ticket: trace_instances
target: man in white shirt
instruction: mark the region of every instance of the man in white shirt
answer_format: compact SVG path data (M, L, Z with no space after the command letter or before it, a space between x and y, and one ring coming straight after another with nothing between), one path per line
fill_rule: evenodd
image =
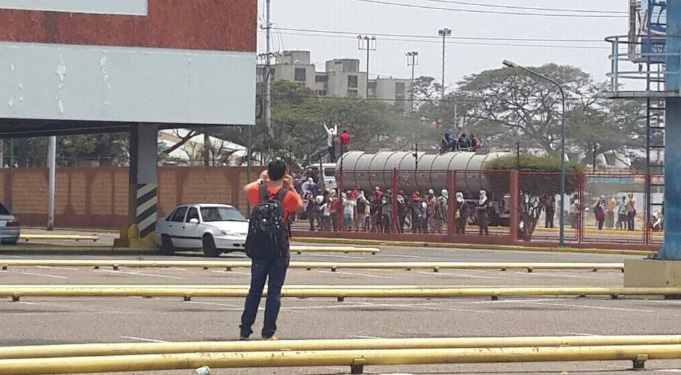
M352 231L357 203L353 193L348 191L346 198L343 202L344 210L343 220L343 224L347 229L347 231Z
M336 162L335 142L337 135L337 125L334 125L333 128L329 128L325 123L323 125L327 134L327 142L329 157L329 162L333 163Z

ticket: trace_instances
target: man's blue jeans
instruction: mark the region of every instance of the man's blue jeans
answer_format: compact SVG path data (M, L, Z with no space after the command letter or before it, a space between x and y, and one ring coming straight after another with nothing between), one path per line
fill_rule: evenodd
M281 304L281 290L285 280L290 258L286 258L272 259L253 259L251 269L251 283L249 292L246 299L244 311L242 315L240 328L241 332L241 337L248 337L253 333L252 326L255 322L257 313L266 280L268 283L268 292L266 300L265 316L262 334L262 338L269 338L273 336L277 329L276 323Z

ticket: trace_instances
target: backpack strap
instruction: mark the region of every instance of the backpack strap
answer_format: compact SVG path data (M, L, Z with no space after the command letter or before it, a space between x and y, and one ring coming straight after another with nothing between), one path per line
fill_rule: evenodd
M259 188L259 198L261 203L266 201L267 199L267 189L265 183L261 183L260 187Z
M277 200L277 201L281 202L285 195L286 194L288 193L288 188L284 187L281 187L278 192L274 195L273 199Z

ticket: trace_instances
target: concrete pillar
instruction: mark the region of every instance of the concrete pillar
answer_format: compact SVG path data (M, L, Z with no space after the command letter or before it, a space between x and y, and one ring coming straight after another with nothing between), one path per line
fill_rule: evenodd
M146 243L153 239L153 233L157 216L157 156L158 152L157 139L158 126L153 124L133 124L130 129L130 142L129 197L129 221L130 225L129 236L132 246L136 247L133 239L140 239Z
M674 146L681 144L681 98L666 98L665 141L665 177L664 210L665 228L664 245L657 255L658 259L681 260L681 148ZM666 46L667 50L666 79L665 83L667 91L678 90L681 86L681 59L679 55L681 51L681 0L668 0L667 5L667 39Z

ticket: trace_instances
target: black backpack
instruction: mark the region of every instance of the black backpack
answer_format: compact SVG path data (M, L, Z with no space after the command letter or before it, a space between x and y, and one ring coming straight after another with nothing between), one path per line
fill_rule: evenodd
M266 186L262 184L259 189L260 199L260 203L254 208L249 221L249 229L245 245L247 257L254 259L276 259L288 257L289 250L288 235L288 227L283 218L283 210L281 202L288 190L287 188L283 187L273 196L268 199Z

